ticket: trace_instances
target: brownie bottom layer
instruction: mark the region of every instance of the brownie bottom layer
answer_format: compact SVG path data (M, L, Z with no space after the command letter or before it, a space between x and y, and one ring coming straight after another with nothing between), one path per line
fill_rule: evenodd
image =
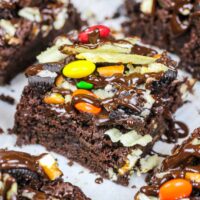
M59 108L55 109L51 109L48 105L44 104L42 100L47 88L45 88L45 92L42 87L40 93L38 88L27 86L23 93L21 101L17 108L17 112L15 116L15 125L13 130L18 136L17 145L30 144L40 144L44 146L49 150L54 151L63 155L72 160L76 161L91 170L91 171L99 173L102 177L111 179L109 172L109 169L114 169L117 165L118 169L124 165L127 157L133 149L124 147L118 143L113 144L109 138L105 138L105 131L114 126L99 127L90 123L91 119L90 117L82 114L76 115L72 113L68 113ZM142 152L141 158L144 158L149 152L150 154L153 144L168 130L170 130L168 119L159 116L153 118L145 129L144 134L150 134L154 140L146 146L141 148ZM128 185L130 173L127 173L117 177L116 182L123 185ZM180 105L180 101L177 99L176 103L172 106L174 110ZM152 128L155 124L155 120L157 124L153 130Z

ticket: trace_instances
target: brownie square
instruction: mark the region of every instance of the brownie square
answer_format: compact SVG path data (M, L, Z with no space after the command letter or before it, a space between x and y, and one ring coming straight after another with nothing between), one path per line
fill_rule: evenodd
M32 200L48 200L52 199L59 200L90 200L85 195L79 188L75 186L70 183L66 182L62 179L62 174L55 159L51 155L46 153L36 156L34 156L24 152L15 151L11 151L0 149L0 185L1 183L0 198L3 199Z
M28 1L22 0L17 1L12 1L4 1L0 3L0 84L4 84L9 82L15 75L22 71L31 64L35 61L35 57L48 46L49 43L52 42L55 37L59 35L67 32L75 28L78 29L82 26L83 23L80 18L79 14L70 2L66 1L44 1L40 0L36 1Z
M126 14L129 19L124 24L125 32L129 35L137 35L143 38L146 43L155 45L161 48L166 49L170 51L179 55L181 59L180 67L186 70L192 74L196 78L200 79L200 62L199 58L200 52L200 47L199 45L200 39L199 24L200 26L199 9L199 1L197 0L182 1L168 0L143 0L140 2L132 0L126 0Z
M183 88L187 88L185 81L177 78L176 63L168 57L166 52L160 53L143 45L138 38L125 38L118 40L110 34L105 38L108 28L99 29L95 26L85 30L79 34L75 31L72 35L58 37L54 45L38 56L39 63L30 67L26 73L29 83L24 90L20 102L17 107L13 132L18 135L18 144L40 144L69 158L87 167L92 171L123 185L127 185L130 177L134 171L146 172L153 169L157 163L157 156L150 154L153 144L162 137L170 141L176 141L178 135L174 130L173 114L182 103Z
M154 199L152 198L158 199L159 196L163 195L163 189L167 183L170 190L172 184L174 187L174 191L178 191L174 194L177 199L181 198L185 198L192 199L196 200L200 198L200 191L199 186L200 182L199 178L200 172L199 166L200 162L199 156L200 156L199 150L200 146L200 128L197 128L192 134L190 138L186 140L180 145L175 146L172 151L172 155L169 156L164 159L160 167L154 171L153 176L150 177L149 181L149 185L141 188L140 192L136 195L135 200L142 200L145 198ZM184 187L181 193L181 185ZM192 189L188 193L188 187ZM173 184L176 182L176 185Z

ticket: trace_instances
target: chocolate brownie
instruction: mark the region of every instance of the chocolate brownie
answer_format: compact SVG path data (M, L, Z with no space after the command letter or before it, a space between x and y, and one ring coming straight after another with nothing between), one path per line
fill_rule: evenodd
M137 35L142 37L144 41L150 44L166 49L179 55L181 59L180 67L186 70L192 74L196 78L200 79L200 36L199 25L200 27L200 5L198 0L142 0L141 4L139 1L130 0L126 0L126 12L129 19L126 23L124 23L125 30L128 35Z
M175 141L178 135L174 128L174 123L172 115L182 103L182 94L185 87L185 80L177 79L176 63L169 58L165 52L160 53L141 44L138 38L126 38L117 40L110 33L109 28L101 25L91 27L80 33L75 32L67 37L63 36L57 38L55 45L37 57L39 62L28 69L26 73L30 84L25 87L15 117L14 133L18 134L18 144L41 144L49 149L62 154L70 159L78 162L105 177L127 186L130 175L136 170L143 172L151 170L156 164L157 157L148 154L156 141L162 137L169 141ZM145 163L151 162L146 169Z
M74 186L71 184L63 181L61 177L62 173L58 167L57 163L53 157L49 154L42 154L38 156L34 156L26 153L14 151L9 151L1 149L0 152L0 183L1 187L0 194L0 198L6 200L15 200L13 199L22 200L54 200L89 200L78 187Z
M36 55L37 55L46 48L53 39L60 34L70 31L75 28L78 29L82 26L84 22L82 22L79 15L76 10L71 3L59 0L49 1L40 0L36 1L32 1L18 0L14 1L10 0L8 1L4 1L0 3L0 84L4 84L9 82L16 74L25 69L28 65L32 64L35 60Z
M154 174L151 178L148 186L142 187L140 191L136 196L136 200L153 199L157 200L159 196L162 199L181 199L185 198L189 199L196 200L200 198L200 155L200 127L193 132L192 136L181 144L176 146L173 150L171 155L164 159L159 169L155 170ZM168 198L166 198L165 194L167 187L169 192L167 192Z

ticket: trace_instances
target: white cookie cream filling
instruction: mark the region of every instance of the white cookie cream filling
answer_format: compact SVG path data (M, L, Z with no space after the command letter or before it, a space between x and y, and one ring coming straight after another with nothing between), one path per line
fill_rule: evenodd
M116 89L110 84L108 84L104 89L100 89L92 90L94 94L100 98L101 99L112 98L115 94L115 92L112 92Z
M37 76L44 78L48 77L53 78L57 77L57 73L56 72L52 72L48 70L44 70L40 71L37 75Z

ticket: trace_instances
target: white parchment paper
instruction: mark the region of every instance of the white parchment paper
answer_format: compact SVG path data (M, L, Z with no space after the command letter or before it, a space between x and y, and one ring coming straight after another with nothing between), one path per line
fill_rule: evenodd
M129 187L124 187L111 182L112 181L104 180L102 184L96 184L95 179L100 176L95 174L91 174L88 170L79 165L75 163L70 167L68 164L69 161L65 158L59 155L52 152L58 160L60 166L64 173L65 180L80 187L85 193L88 196L94 200L133 200L134 195L137 190L140 186L144 184L144 176L139 177L135 175L131 178L131 182ZM21 93L24 86L28 83L22 72L12 81L11 85L0 87L0 94L10 95L15 98L16 104L12 106L4 102L0 101L0 127L4 129L5 134L0 135L0 148L5 148L19 150L28 152L34 154L38 154L46 151L44 147L38 145L34 145L24 146L21 148L15 146L16 136L7 134L7 129L13 127L14 119L14 115L17 103L19 102ZM116 29L120 31L120 22L124 19L123 17L117 20L105 20L105 17L111 17L114 12L122 2L122 0L73 0L78 9L81 11L85 18L90 18L90 23L93 24L98 22L110 25ZM180 109L176 112L175 117L176 119L184 122L188 125L190 132L199 126L200 126L200 81L194 86L194 94L190 94L187 98L188 102ZM159 142L154 149L162 153L169 153L172 146ZM133 188L134 184L137 188ZM181 72L180 74L187 75Z

